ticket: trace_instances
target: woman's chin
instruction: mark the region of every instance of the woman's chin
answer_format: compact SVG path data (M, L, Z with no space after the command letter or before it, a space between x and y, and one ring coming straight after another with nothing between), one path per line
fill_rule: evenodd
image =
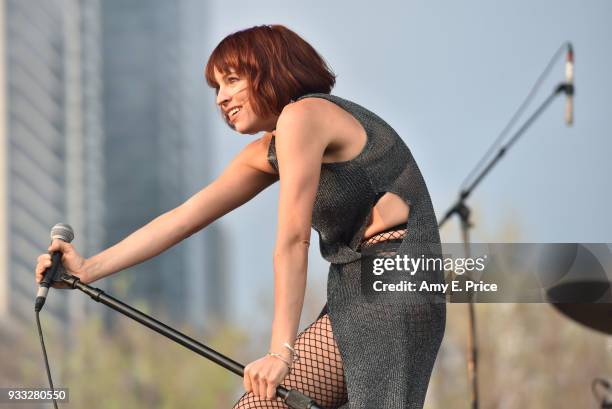
M249 129L247 129L238 125L238 127L235 123L233 127L235 131L241 134L250 134Z
M261 129L256 129L255 127L243 126L237 123L233 123L233 129L237 132L241 134L248 135L252 135L261 132Z
M232 123L230 124L232 128L233 129L237 132L242 134L244 131L243 127L239 126L241 125L236 123Z

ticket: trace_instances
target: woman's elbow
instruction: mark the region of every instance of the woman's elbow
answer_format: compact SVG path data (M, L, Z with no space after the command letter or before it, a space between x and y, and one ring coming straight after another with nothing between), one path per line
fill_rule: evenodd
M278 240L277 240L274 251L275 257L290 254L303 253L307 253L310 245L310 234L294 234L296 235L291 235Z

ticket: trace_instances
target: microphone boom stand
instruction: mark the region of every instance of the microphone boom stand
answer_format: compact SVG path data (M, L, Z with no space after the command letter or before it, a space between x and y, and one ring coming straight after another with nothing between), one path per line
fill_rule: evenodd
M126 316L159 333L198 354L208 359L242 377L244 376L244 366L237 362L223 355L190 337L170 327L148 315L110 296L100 289L89 286L80 282L79 278L69 274L64 273L60 280L72 287L78 289L88 295L94 300L101 303ZM278 386L276 390L277 395L282 398L289 407L296 409L322 409L313 400L299 391L294 389L287 389L282 386Z
M573 83L565 82L559 84L552 93L536 110L510 139L507 143L500 148L495 156L478 175L469 187L460 192L458 200L451 206L438 226L440 229L444 224L453 214L457 214L461 220L462 238L464 243L465 253L465 257L470 257L469 236L469 230L473 225L470 220L471 209L466 205L465 201L470 195L475 188L491 170L508 150L550 104L556 96L562 93L569 95L573 95L574 91ZM473 295L470 291L468 295L469 331L468 334L468 378L471 388L471 409L478 409L478 401L477 356L476 318L473 300Z

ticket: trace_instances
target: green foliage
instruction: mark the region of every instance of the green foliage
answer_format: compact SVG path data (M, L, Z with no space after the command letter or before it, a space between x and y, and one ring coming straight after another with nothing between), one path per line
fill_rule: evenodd
M70 386L71 406L106 409L139 408L218 407L231 407L236 397L234 392L241 379L223 368L152 331L133 322L121 319L111 335L104 332L100 321L91 321L81 327L75 335L78 340L67 354L62 374L63 383ZM229 356L236 351L242 338L239 333L227 328L220 328L204 343ZM189 328L181 328L181 332L188 334L193 333Z
M61 333L45 323L45 317L41 316L44 337L55 387L69 387L70 401L60 407L99 409L150 408L168 409L173 408L231 408L242 392L242 379L236 375L174 342L124 317L118 317L116 325L110 330L105 329L100 319L92 318L77 325L72 333ZM48 387L42 354L34 320L32 326L12 334L0 333L0 387ZM193 328L183 327L178 329L225 355L234 358L248 341L242 332L225 326L211 329L206 336L197 335Z

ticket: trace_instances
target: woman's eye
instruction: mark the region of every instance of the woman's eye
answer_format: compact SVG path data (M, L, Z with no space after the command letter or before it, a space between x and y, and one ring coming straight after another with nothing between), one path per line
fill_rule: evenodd
M239 79L236 77L229 77L228 80L229 83L233 83L238 81Z

